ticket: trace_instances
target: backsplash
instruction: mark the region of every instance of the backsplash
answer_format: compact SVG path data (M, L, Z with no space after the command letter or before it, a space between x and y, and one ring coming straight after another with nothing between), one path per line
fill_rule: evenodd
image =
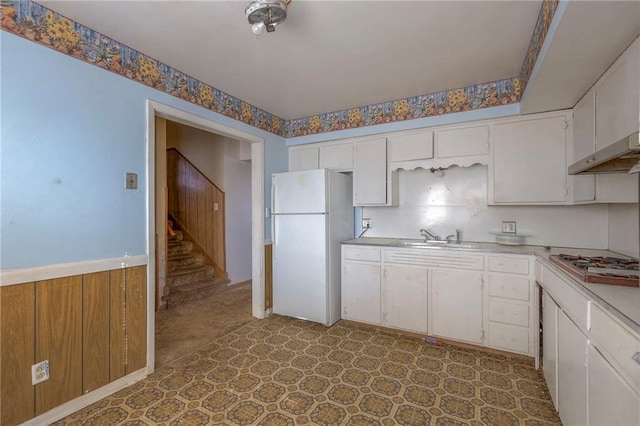
M366 236L376 237L420 238L419 229L424 228L443 238L452 234L459 228L462 232L462 238L467 241L494 242L496 237L489 232L498 232L502 221L517 221L517 233L528 234L525 244L606 249L609 243L608 205L560 206L487 206L487 166L475 165L467 168L453 167L445 171L442 177L420 168L412 171L399 170L397 174L399 193L399 207L369 207L363 209L363 217L372 218L372 227Z
M611 204L609 208L609 249L633 257L640 257L639 237L639 207L637 203L634 204Z

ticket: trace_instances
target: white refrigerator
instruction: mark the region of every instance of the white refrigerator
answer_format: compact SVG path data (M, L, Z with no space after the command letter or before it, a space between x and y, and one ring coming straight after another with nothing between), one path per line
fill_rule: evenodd
M273 257L273 313L304 319L330 326L341 318L340 242L354 237L354 224L352 200L352 180L350 176L323 169L272 174L272 225Z

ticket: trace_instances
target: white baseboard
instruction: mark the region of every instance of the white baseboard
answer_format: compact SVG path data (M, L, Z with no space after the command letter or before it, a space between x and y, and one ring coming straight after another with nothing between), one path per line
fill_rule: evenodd
M131 267L137 266L148 265L148 255L139 255L105 259L52 265L30 268L7 270L0 271L0 286L4 286L65 277Z
M25 426L38 426L53 423L90 405L122 389L143 379L147 376L147 369L146 367L119 379L114 381L96 390L72 400L26 422L21 425Z

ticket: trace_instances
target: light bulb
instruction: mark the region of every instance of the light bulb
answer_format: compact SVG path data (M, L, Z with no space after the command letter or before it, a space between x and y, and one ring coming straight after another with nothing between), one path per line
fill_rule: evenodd
M254 35L259 36L264 33L265 29L265 25L264 22L261 21L261 22L254 23L251 28L252 31Z

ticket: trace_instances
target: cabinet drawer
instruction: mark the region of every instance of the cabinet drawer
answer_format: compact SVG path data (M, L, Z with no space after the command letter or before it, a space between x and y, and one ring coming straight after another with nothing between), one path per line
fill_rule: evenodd
M489 274L489 295L492 296L501 297L525 301L529 301L530 293L529 291L530 283L529 279L504 275L499 275Z
M366 247L368 248L349 246L343 246L343 255L344 259L351 260L355 260L377 262L381 261L381 248Z
M489 334L488 345L491 347L517 352L525 354L529 353L529 346L530 332L528 328L525 328L516 326L493 323L489 322Z
M471 270L484 270L484 255L468 254L454 251L447 253L442 251L426 249L386 249L384 254L385 262L424 266L462 269Z
M555 301L559 305L562 310L566 311L573 321L584 330L586 330L587 324L588 302L587 298L581 293L572 287L569 283L564 280L555 272L545 265L543 268L541 285Z
M598 348L630 383L636 390L640 392L640 363L636 362L632 357L638 352L640 352L640 336L629 331L626 327L619 323L602 310L599 306L590 301L590 315L589 328L594 345Z
M389 162L406 161L433 158L433 132L428 131L418 133L403 135L389 137Z
M529 259L516 257L493 256L489 255L488 258L488 270L494 272L502 272L526 275L529 275Z
M508 303L490 299L489 302L489 311L488 309L489 320L500 323L528 327L529 325L529 306L522 304Z

